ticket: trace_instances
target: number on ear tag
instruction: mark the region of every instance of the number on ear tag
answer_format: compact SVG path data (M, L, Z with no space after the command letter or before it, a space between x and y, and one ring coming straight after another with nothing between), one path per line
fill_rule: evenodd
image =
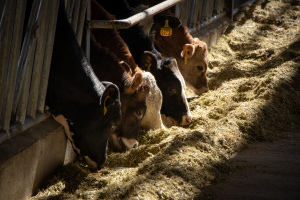
M188 60L187 56L189 51L187 50L189 49L186 49L184 57L185 64L187 64L187 58Z
M170 28L168 24L168 20L165 21L165 26L160 29L160 35L163 36L171 36L172 34L172 28Z
M106 102L108 98L110 98L109 94L105 99L104 104L104 116L107 112L107 109L105 105Z

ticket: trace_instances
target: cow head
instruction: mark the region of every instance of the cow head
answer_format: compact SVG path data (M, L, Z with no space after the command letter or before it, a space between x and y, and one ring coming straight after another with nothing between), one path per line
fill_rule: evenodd
M178 65L187 86L192 89L195 93L199 95L207 91L208 91L208 82L206 73L208 64L208 55L207 46L205 42L201 41L197 38L193 38L190 34L188 28L182 24L180 20L176 17L168 15L155 15L154 20L155 24L152 29L156 31L155 36L155 46L163 53L161 54L174 57L177 59ZM159 32L160 28L164 26L166 20L168 20L169 26L173 29L172 32L173 33L171 37L165 37L160 35Z
M183 78L178 68L176 60L173 58L163 58L159 59L156 55L151 52L145 51L141 59L140 63L140 67L151 72L156 79L157 84L160 89L162 93L163 99L161 111L162 116L164 122L167 127L174 125L187 125L191 123L191 116L185 93L186 86Z
M146 106L146 99L149 93L149 87L143 80L142 74L138 72L131 76L131 72L130 67L126 64L122 63L123 70L124 68L127 73L124 73L124 90L121 94L121 102L122 118L121 123L117 129L116 132L112 134L112 139L115 146L120 150L126 148L130 149L134 148L138 146L138 134L141 122L146 112L147 107Z
M65 130L66 134L71 141L75 151L86 158L87 163L91 166L100 170L100 166L105 162L106 156L107 141L111 133L115 131L116 127L119 126L121 119L120 96L118 87L111 83L107 82L102 82L105 88L102 95L99 100L99 102L91 102L83 106L76 106L76 109L73 108L66 118L61 115L54 117L57 121L63 125Z
M207 72L208 62L208 55L207 46L205 42L201 41L197 38L193 38L193 42L191 45L190 43L186 44L182 47L181 56L182 57L180 70L183 76L188 87L192 89L196 94L200 95L203 93L208 91L208 82L206 72Z

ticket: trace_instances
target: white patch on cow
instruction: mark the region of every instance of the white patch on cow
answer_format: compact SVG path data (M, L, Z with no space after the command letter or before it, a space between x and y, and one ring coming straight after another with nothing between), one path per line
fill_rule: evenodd
M128 149L132 149L138 147L139 144L137 140L135 139L133 139L121 138L123 142Z
M75 150L80 154L80 149L78 149L75 145L73 140L72 137L74 134L75 133L71 132L66 118L62 115L59 115L55 117L53 114L52 117L64 127L65 132L67 136L71 142L74 149Z
M91 159L87 156L84 156L86 163L93 168L97 169L97 163Z
M142 72L144 82L146 82L150 87L149 95L148 96L146 100L147 109L145 114L140 124L141 128L143 128L147 130L153 129L166 128L163 124L160 111L161 111L162 103L162 94L160 90L157 85L156 81L153 75L149 72L144 72L143 74Z
M189 107L186 96L185 92L186 88L185 81L178 67L176 59L172 59L171 63L169 64L173 66L172 68L171 66L171 69L176 76L177 76L180 81L182 88L181 95L185 105L186 106L187 114L188 117L191 118L191 115ZM184 125L183 123L182 125Z

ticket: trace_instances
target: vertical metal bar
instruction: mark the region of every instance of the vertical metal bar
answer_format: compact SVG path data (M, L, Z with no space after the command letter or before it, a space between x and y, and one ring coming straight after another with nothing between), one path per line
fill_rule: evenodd
M7 74L9 67L9 59L10 55L12 38L13 34L13 25L15 13L16 2L17 1L13 0L11 1L7 1L9 4L7 8L7 14L5 19L6 20L1 23L4 23L4 27L3 40L0 47L1 48L0 59L0 128L1 126L3 130L3 126L5 123L5 119L2 113L4 112L5 106L4 108L3 103L5 100L5 92L7 84L6 83L7 78ZM5 129L6 132L8 130L6 129Z
M188 27L192 27L193 25L193 16L195 12L195 1L197 0L190 0L190 2L189 9L187 15L188 13L188 22L187 20Z
M19 10L22 5L24 2L22 1L17 3L17 7L15 3L15 1L12 9L15 16L14 20L12 21L8 21L8 23L11 23L15 25L13 29L10 31L12 31L12 35L10 39L12 42L9 44L11 45L10 49L9 62L9 66L7 72L7 79L6 84L5 97L3 101L3 109L2 114L3 120L1 121L1 125L3 130L8 131L11 118L12 104L14 93L14 89L16 81L17 68L17 64L19 52L20 45L20 39L20 35L18 35L19 27L22 20L24 20L24 17L22 16L22 12L15 12L15 10ZM19 41L14 41L15 39Z
M26 63L27 67L26 66L26 71L23 83L19 101L18 100L18 105L17 109L16 118L19 123L23 124L25 121L26 114L28 101L29 90L31 81L33 64L35 51L36 49L36 40L34 40L30 49L28 53L28 59Z
M212 17L213 9L214 1L212 0L206 0L206 3L204 13L204 20L206 21Z
M74 7L75 1L76 0L68 0L68 3L66 11L68 16L68 19L71 24L72 21L72 15Z
M4 30L5 21L7 14L6 16L7 9L8 11L9 4L8 0L4 0L6 1L1 1L0 4L0 47L1 45L2 37Z
M82 36L84 27L84 23L86 11L87 5L87 0L81 0L81 4L80 9L78 23L76 32L76 36L79 44L81 45Z
M203 0L196 0L195 5L195 9L193 17L194 17L193 20L194 27L195 27L200 24L201 14L203 4Z
M88 61L90 61L90 29L87 29L86 40L86 56ZM91 17L91 0L87 0L87 21L90 21Z
M187 25L188 17L188 13L190 6L189 7L190 3L190 0L185 0L182 5L181 9L180 18L181 19L183 24L186 25Z
M82 0L75 0L74 8L73 11L72 16L72 20L71 24L76 35L77 25L79 12L80 6L80 1Z
M44 112L44 108L48 83L48 79L49 75L51 62L54 39L56 27L57 18L59 6L59 2L60 1L56 0L55 1L51 1L50 14L51 17L49 22L47 39L46 43L44 60L43 69L41 77L40 88L38 104L38 111L43 113Z
M36 51L35 56L34 64L32 74L33 72L32 77L30 91L28 105L28 115L32 117L33 118L35 118L36 111L37 107L38 95L40 83L41 74L43 65L44 53L45 48L46 38L48 23L47 21L49 6L48 6L50 1L45 1L45 2L41 8L41 17L40 26L38 30L39 34L37 41Z
M17 82L15 88L15 93L13 101L13 111L15 114L17 106L17 105L21 90L24 77L26 69L26 63L28 59L28 52L29 52L33 42L34 41L36 40L38 27L40 18L40 7L42 6L43 0L35 0L32 5L31 12L30 10L30 15L26 30L22 48L20 58L18 64L17 78Z

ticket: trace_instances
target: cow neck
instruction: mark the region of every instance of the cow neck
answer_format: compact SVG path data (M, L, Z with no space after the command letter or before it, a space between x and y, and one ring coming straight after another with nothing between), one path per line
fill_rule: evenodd
M99 45L92 34L91 39L91 54L90 56L91 64L96 75L101 81L107 81L111 82L115 84L119 87L121 93L121 90L122 92L124 86L124 82L123 80L125 71L123 69L120 65L117 59L105 48L103 48Z
M131 68L134 72L138 64L136 64L128 47L124 41L120 36L118 32L114 29L92 29L93 34L96 40L102 47L106 47L107 48L116 56L119 61L123 61L127 63ZM92 20L114 20L117 18L113 15L112 15L105 10L96 0L92 0L91 3L91 16Z
M52 65L51 68L60 74L65 75L73 84L72 88L76 88L78 94L91 94L91 101L95 100L95 98L100 99L104 87L97 78L94 73L85 56L77 41L76 36L71 25L68 21L64 8L61 5L59 9L58 20L61 23L57 23L56 31L56 35L54 44L53 55L60 62ZM60 81L65 82L64 77L62 77ZM82 98L86 100L86 95Z

